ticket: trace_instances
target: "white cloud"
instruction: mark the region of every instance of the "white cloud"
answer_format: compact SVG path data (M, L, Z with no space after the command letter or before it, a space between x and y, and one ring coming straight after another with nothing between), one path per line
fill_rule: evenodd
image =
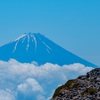
M42 94L43 90L42 88L36 80L32 78L28 78L28 80L27 78L25 82L20 84L19 86L18 84L18 90L19 90L25 93L25 92L30 93L34 92L32 93L37 92L41 92ZM26 90L27 90L27 91L26 92Z
M46 100L44 96L40 95L38 95L37 98L37 100ZM49 100L50 100L50 99L49 98Z
M0 100L15 100L15 97L9 92L11 91L3 90L1 88L0 93Z
M52 64L48 63L45 64L40 66L32 64L24 63L20 63L13 59L7 62L1 61L0 62L0 95L3 94L3 95L1 96L8 94L8 98L12 97L11 98L10 100L14 100L13 98L15 97L15 100L42 100L46 100L46 98L50 97L52 93L53 89L54 91L58 85L63 84L69 79L75 78L80 75L85 74L92 69L91 67L87 67L81 64L75 64L60 66L56 64ZM7 89L14 92L10 93L4 90ZM1 99L4 100L8 100L10 99ZM3 93L2 91L3 91L5 92Z

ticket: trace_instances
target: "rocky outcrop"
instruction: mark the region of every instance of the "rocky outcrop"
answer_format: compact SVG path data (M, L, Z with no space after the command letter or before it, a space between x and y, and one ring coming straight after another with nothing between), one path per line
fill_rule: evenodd
M80 76L76 79L70 80L63 85L57 88L53 96L52 100L100 100L100 68L95 68L97 69L94 69L86 74L87 75Z

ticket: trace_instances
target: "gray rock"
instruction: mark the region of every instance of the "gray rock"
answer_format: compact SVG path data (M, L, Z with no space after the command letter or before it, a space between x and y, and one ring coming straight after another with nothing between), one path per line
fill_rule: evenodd
M56 90L52 98L52 100L100 100L100 68L96 68L89 72L85 75L80 76L76 79L68 81L65 85L62 86L61 90L57 91L59 90Z

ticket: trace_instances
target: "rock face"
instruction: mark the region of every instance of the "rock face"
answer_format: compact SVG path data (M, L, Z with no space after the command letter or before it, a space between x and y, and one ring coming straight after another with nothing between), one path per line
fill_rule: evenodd
M81 76L80 76L76 79L70 80L62 86L58 87L55 92L53 96L52 100L100 100L100 68L95 68L97 69L94 69L86 74L87 75Z

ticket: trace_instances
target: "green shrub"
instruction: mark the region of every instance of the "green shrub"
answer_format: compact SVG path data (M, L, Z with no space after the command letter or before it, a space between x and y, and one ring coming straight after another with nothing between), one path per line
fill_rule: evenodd
M97 91L96 88L89 88L88 91L88 93L92 95Z
M55 92L54 93L53 98L59 95L61 91L61 89L72 86L72 84L74 81L75 80L70 80L68 81L63 85L57 88Z
M63 84L62 86L58 87L55 91L54 96L53 94L53 98L59 95L59 94L61 90L64 86Z
M66 82L65 85L66 86L68 87L71 86L74 81L75 80L70 80Z
M76 84L73 84L72 88L77 88L79 85L79 83L74 83Z
M92 95L97 92L97 89L95 88L91 88L93 87L87 89L81 94L88 94Z

